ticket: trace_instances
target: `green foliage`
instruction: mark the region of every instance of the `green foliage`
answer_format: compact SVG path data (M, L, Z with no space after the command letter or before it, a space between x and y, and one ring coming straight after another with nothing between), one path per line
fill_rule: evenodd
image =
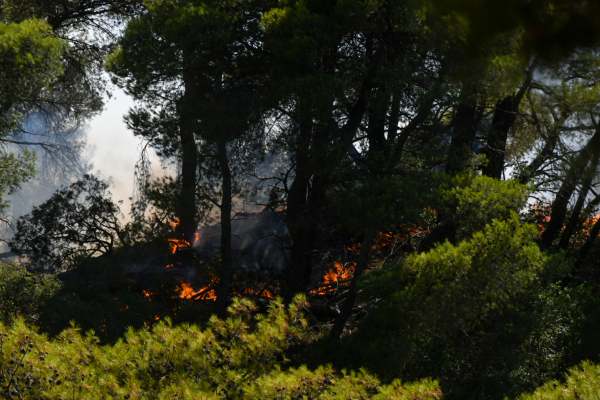
M435 192L434 187L441 176L421 174L412 176L407 176L400 179L379 179L363 182L357 182L348 188L336 192L334 198L340 218L349 230L363 233L369 230L384 230L402 223L408 224L419 220L425 205L430 204Z
M286 307L280 299L272 303L266 314L255 314L255 306L245 300L234 300L227 321L213 317L205 331L190 325L172 326L170 321L161 322L151 330L129 330L125 339L108 346L100 346L92 331L83 336L77 328L69 328L52 340L36 333L20 321L10 327L0 324L0 387L4 398L80 398L243 399L336 399L359 398L417 400L433 400L442 398L436 382L429 380L403 385L398 381L386 386L365 371L337 374L328 365L312 371L305 367L291 368L284 367L285 357L283 352L292 344L306 338L307 326L301 311L307 305L301 296Z
M33 19L24 21L20 23L7 23L0 21L0 137L5 136L17 127L22 117L20 107L25 103L30 102L43 91L49 89L51 84L62 71L61 57L65 48L65 41L50 36L52 29L48 24L42 21Z
M543 254L536 244L537 227L521 223L514 212L508 221L495 220L482 231L475 233L472 238L455 245L446 242L425 253L410 255L406 260L366 274L361 282L365 299L376 299L377 303L354 335L349 340L359 345L362 363L384 373L387 377L398 376L405 368L411 368L427 359L435 358L437 343L447 346L462 332L476 332L491 319L502 313L518 307L518 299L525 293L535 287L540 278L556 270L556 261Z
M528 224L522 225L514 213L512 219L505 221L495 220L482 231L474 234L472 238L455 246L447 242L425 253L411 255L404 263L366 276L362 284L373 295L387 294L388 298L377 309L387 315L391 313L404 316L397 319L403 329L418 329L411 334L421 338L436 330L469 329L493 309L510 302L512 298L532 285L548 265L549 260L539 249L535 241L537 237L537 227ZM398 286L402 281L407 284Z
M7 153L0 149L0 213L3 213L10 204L3 198L7 195L11 195L20 188L21 183L28 181L35 176L36 153L25 149L18 155L11 153Z
M513 31L518 31L522 32L525 45L523 50L529 54L534 53L545 58L556 58L565 56L579 48L597 45L600 37L600 32L596 26L594 16L599 12L598 3L578 0L556 0L550 1L536 0L525 3L518 0L511 0L500 3L488 0L481 1L465 0L432 0L431 4L443 11L454 15L462 24L469 48L472 53L477 53L500 35Z
M64 269L79 256L111 255L122 233L119 207L111 200L107 184L93 176L85 175L81 180L56 191L52 197L29 213L18 218L15 236L10 243L11 248L18 252L28 254L34 266L59 270Z
M0 264L0 318L6 324L12 322L14 318L21 315L27 323L38 323L40 311L59 290L61 285L55 276L42 276L30 273L25 269L12 264Z
M52 32L51 26L42 21L33 19L17 23L6 23L0 20L0 139L4 138L19 128L23 117L31 103L50 89L51 84L63 70L61 59L65 46L65 41L50 36ZM34 175L34 168L36 161L35 153L25 149L17 155L13 152L8 151L4 145L0 147L0 212L4 211L9 205L3 198L18 189L21 183L30 180Z
M600 365L594 364L590 362L584 362L578 367L571 368L564 383L560 383L557 381L551 381L538 388L534 393L522 395L517 399L522 400L590 400L600 398Z
M441 205L440 209L442 214L451 214L458 226L457 236L459 240L470 238L475 232L483 230L493 219L507 220L512 218L512 213L519 213L525 206L529 193L529 188L514 180L502 181L485 176L460 175L449 180L440 186L439 191Z

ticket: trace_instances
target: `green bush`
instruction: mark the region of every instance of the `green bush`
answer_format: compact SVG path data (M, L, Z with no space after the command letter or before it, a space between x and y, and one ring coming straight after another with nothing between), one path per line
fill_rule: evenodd
M5 323L10 323L16 315L22 315L28 323L34 323L38 321L40 308L44 306L53 295L58 292L61 286L60 282L54 276L45 276L29 273L26 269L19 267L14 264L4 264L0 263L0 319Z
M565 382L551 381L538 388L534 393L520 396L518 400L596 400L600 398L600 365L594 364L590 362L583 362L581 366L573 368L570 370Z
M451 215L457 225L457 237L458 241L469 239L476 232L481 231L493 220L504 220L511 219L511 214L520 211L525 207L528 196L529 188L513 180L501 181L485 176L459 175L441 185L438 190L441 215Z
M446 242L425 253L417 254L366 274L361 282L361 295L367 305L368 314L359 323L355 332L345 338L339 348L333 350L330 343L322 343L324 351L309 362L314 366L324 356L338 367L366 366L388 381L400 376L410 380L433 375L438 379L447 398L460 399L472 398L487 399L501 398L506 394L520 394L511 368L519 366L520 348L524 343L527 332L535 323L530 297L562 268L559 257L554 258L541 252L536 243L538 228L529 224L521 224L515 213L508 221L495 220L482 231L474 233L471 238L455 245ZM537 380L528 390L539 385Z
M295 343L305 340L309 333L301 311L306 305L305 299L299 296L291 305L285 306L281 300L273 302L265 314L257 314L255 306L249 301L235 299L229 310L230 316L226 321L212 317L205 331L193 325L173 326L169 320L159 323L151 330L129 330L125 338L112 345L101 346L93 331L83 335L78 328L71 327L50 341L47 336L38 334L21 319L11 326L0 325L0 395L7 399L25 398L54 399L64 398L75 399L143 399L344 399L353 398L429 400L440 399L441 393L436 382L430 380L404 385L397 381L385 386L365 371L335 373L331 366L322 366L311 371L305 367L287 368L284 351Z

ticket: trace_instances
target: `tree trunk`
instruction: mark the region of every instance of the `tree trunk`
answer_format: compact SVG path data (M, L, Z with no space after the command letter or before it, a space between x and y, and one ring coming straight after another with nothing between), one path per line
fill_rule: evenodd
M452 173L465 172L469 166L469 162L473 154L472 150L478 126L483 115L474 102L469 101L459 103L456 110L452 123L452 136L446 168L447 173Z
M484 175L498 179L501 179L503 174L508 136L508 134L515 122L518 114L520 105L525 94L532 82L533 68L529 68L526 74L526 78L518 92L506 97L497 104L492 122L491 132L488 137L486 148L483 153L487 156L488 164L484 167L482 171Z
M369 152L373 155L381 153L385 145L385 119L389 101L389 97L383 92L383 88L379 88L380 93L376 93L375 98L368 112L368 121L367 134L369 145Z
M179 223L178 228L187 242L193 244L197 227L195 218L196 212L195 192L197 176L197 150L196 146L192 119L193 115L191 111L192 108L185 96L178 106L178 110L180 122L179 127L179 137L181 145L181 192L179 198L178 211Z
M308 211L308 194L311 176L309 151L312 135L313 125L309 120L301 123L294 153L296 166L295 171L295 176L289 191L287 202L286 222L293 241L290 260L281 282L281 295L289 302L296 293L305 291L309 282L312 265L312 252L315 233L311 223Z
M227 150L227 143L225 139L217 141L217 157L222 177L222 196L220 208L221 214L221 263L219 271L219 282L216 291L216 300L215 309L218 315L223 319L226 315L227 303L229 298L229 294L231 281L232 239L231 214L232 210L232 179Z
M387 132L388 132L387 139L389 143L394 143L397 137L399 126L399 119L401 96L394 94L391 100L391 107L388 125Z
M595 240L600 232L600 219L598 219L594 225L592 229L588 238L585 243L577 254L577 260L575 264L575 270L579 269L585 261L593 245Z
M446 169L446 173L450 174L462 172L466 171L470 159L472 155L472 148L476 135L477 128L482 116L481 112L473 102L460 102L458 106L452 122L452 128L453 132ZM438 225L429 232L422 240L417 251L422 252L429 250L437 244L448 240L452 243L455 243L456 231L456 225L451 215L444 215L440 213L438 217Z
M495 113L492 122L491 132L488 137L486 149L482 153L486 155L488 161L487 165L483 167L482 172L484 175L498 179L501 179L504 168L505 155L508 137L508 133L513 124L516 119L518 108L513 95L506 97L496 105Z
M195 191L196 187L198 163L198 157L194 133L195 129L195 115L194 110L197 97L198 86L197 81L191 67L185 66L183 76L183 81L185 89L185 93L177 103L177 111L179 119L179 136L181 147L181 191L179 199L178 210L179 223L178 228L185 240L192 244L194 243L195 235L197 228L197 224L195 219L196 211ZM184 62L188 59L185 56L187 52L184 50Z
M596 152L600 146L600 128L594 134L575 159L571 167L568 171L559 190L553 203L552 203L550 220L541 237L541 245L544 247L550 247L561 229L562 229L569 202L588 164L590 159Z
M339 339L342 334L347 321L351 314L357 297L358 289L358 281L367 267L369 254L373 245L374 245L377 232L374 230L370 230L365 236L361 245L361 249L355 268L354 274L349 288L349 292L346 298L342 304L340 312L336 318L332 329L329 336L333 339Z
M583 178L582 186L572 213L561 237L559 244L559 248L565 249L567 248L571 237L579 221L581 212L582 212L585 201L590 191L592 182L597 170L600 153L600 146L592 157L591 163Z

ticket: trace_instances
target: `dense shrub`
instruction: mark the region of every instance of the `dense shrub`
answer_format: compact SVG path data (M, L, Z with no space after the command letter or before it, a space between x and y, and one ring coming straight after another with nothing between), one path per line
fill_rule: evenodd
M325 365L311 371L305 367L286 368L284 350L307 337L308 329L301 311L307 304L301 296L288 307L280 301L273 302L265 314L257 314L255 306L247 300L234 300L228 320L211 319L207 329L185 324L175 327L168 321L158 323L152 330L129 330L125 340L120 340L114 345L101 346L92 331L82 335L79 329L72 327L51 340L28 327L22 319L11 326L0 325L0 395L7 399L26 398L55 399L61 398L78 399L110 398L115 399L293 399L342 399L355 398L429 400L440 399L441 395L436 382L430 380L404 385L397 381L385 386L365 371L336 373L331 367Z
M58 292L61 286L60 282L54 276L43 276L31 273L25 269L14 264L4 264L0 263L0 318L5 323L10 323L13 318L19 314L23 316L27 322L32 323L38 321L40 308L44 306L52 296Z
M595 400L600 398L600 365L595 364L588 362L583 362L580 367L576 367L571 369L564 383L556 381L550 381L539 388L533 393L520 396L518 400Z

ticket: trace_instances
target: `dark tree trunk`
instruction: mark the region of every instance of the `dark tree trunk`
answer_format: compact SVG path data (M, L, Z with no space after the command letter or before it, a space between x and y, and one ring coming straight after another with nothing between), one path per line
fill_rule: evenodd
M294 151L295 159L295 177L288 194L286 220L293 243L289 264L284 271L281 283L281 295L289 302L296 293L305 292L308 288L312 271L313 252L315 248L321 216L321 210L324 204L325 195L329 182L329 176L337 167L342 155L352 143L352 139L366 111L369 99L370 89L370 80L365 79L354 107L350 110L348 120L342 129L336 128L335 124L316 126L310 121L305 121L300 124L299 134Z
M541 151L522 172L518 177L519 183L526 184L533 178L544 163L554 152L560 136L560 128L569 115L567 112L562 114L560 120L555 122L554 127L548 136Z
M507 143L508 139L508 134L515 122L518 114L520 105L524 96L532 82L533 68L530 68L527 72L525 80L518 92L506 97L496 105L490 133L488 137L486 148L483 153L487 156L488 164L484 167L482 171L484 175L498 179L501 179L504 171L504 167Z
M574 232L579 222L580 216L587 197L591 188L592 181L596 174L600 153L600 146L593 156L589 167L585 173L579 195L571 215L564 230L559 243L559 248L566 249L568 246L570 239Z
M447 173L452 173L465 172L469 166L469 162L473 153L472 149L476 135L477 129L482 117L481 111L473 101L459 103L452 122L452 136L446 168Z
M468 103L463 102L458 104L452 123L453 136L452 136L446 169L446 173L450 174L464 172L467 170L472 153L472 149L473 143L476 137L476 131L482 116L481 112L472 101ZM438 217L439 224L429 232L422 240L417 251L422 252L429 250L437 244L448 240L452 243L455 243L456 233L456 225L451 215L445 215L440 213Z
M190 244L194 243L195 234L197 229L197 224L195 219L196 211L195 193L197 177L198 157L194 133L195 129L195 117L194 108L196 99L197 83L193 74L187 69L183 76L183 80L185 87L185 93L179 101L177 105L177 109L179 120L179 138L181 146L181 191L179 199L178 210L179 223L178 228L184 237Z
M227 144L226 140L219 140L217 143L217 157L222 177L222 196L220 208L221 214L221 263L219 271L219 282L216 291L216 299L215 310L220 317L225 317L229 295L231 281L232 239L231 214L232 208L232 179L227 151Z
M550 247L562 228L567 212L569 202L593 154L595 154L600 146L600 130L597 130L575 159L571 167L567 173L551 207L551 214L549 222L541 237L541 245L544 247Z
M518 110L518 105L512 95L505 98L496 105L495 113L492 122L491 132L488 137L486 149L482 153L486 155L488 161L487 165L483 167L482 172L484 175L498 179L501 179L504 168L505 155L508 137L508 133L516 118Z
M600 219L598 219L591 230L588 238L582 247L577 254L577 260L575 264L575 270L579 269L585 261L593 245L595 240L600 233Z
M281 295L289 302L294 294L305 290L309 282L312 265L312 254L315 230L312 226L308 209L308 200L311 172L309 155L313 126L312 122L306 121L301 124L295 150L295 176L289 190L287 202L286 222L293 241L290 260L281 283Z
M361 245L361 249L355 268L354 274L350 285L348 294L341 306L340 312L336 318L332 329L329 336L333 339L339 339L342 334L347 321L351 314L357 298L358 290L358 281L367 267L369 254L374 243L377 234L376 231L372 230L365 235Z
M401 97L397 94L393 94L391 101L391 108L389 118L388 127L387 129L388 135L387 139L389 143L394 143L397 137L399 127L399 123L400 107Z
M367 134L369 145L369 150L372 155L378 154L383 150L385 143L385 122L389 99L390 98L383 93L377 93L375 96L375 100L368 111L368 121ZM383 92L383 88L379 90Z

